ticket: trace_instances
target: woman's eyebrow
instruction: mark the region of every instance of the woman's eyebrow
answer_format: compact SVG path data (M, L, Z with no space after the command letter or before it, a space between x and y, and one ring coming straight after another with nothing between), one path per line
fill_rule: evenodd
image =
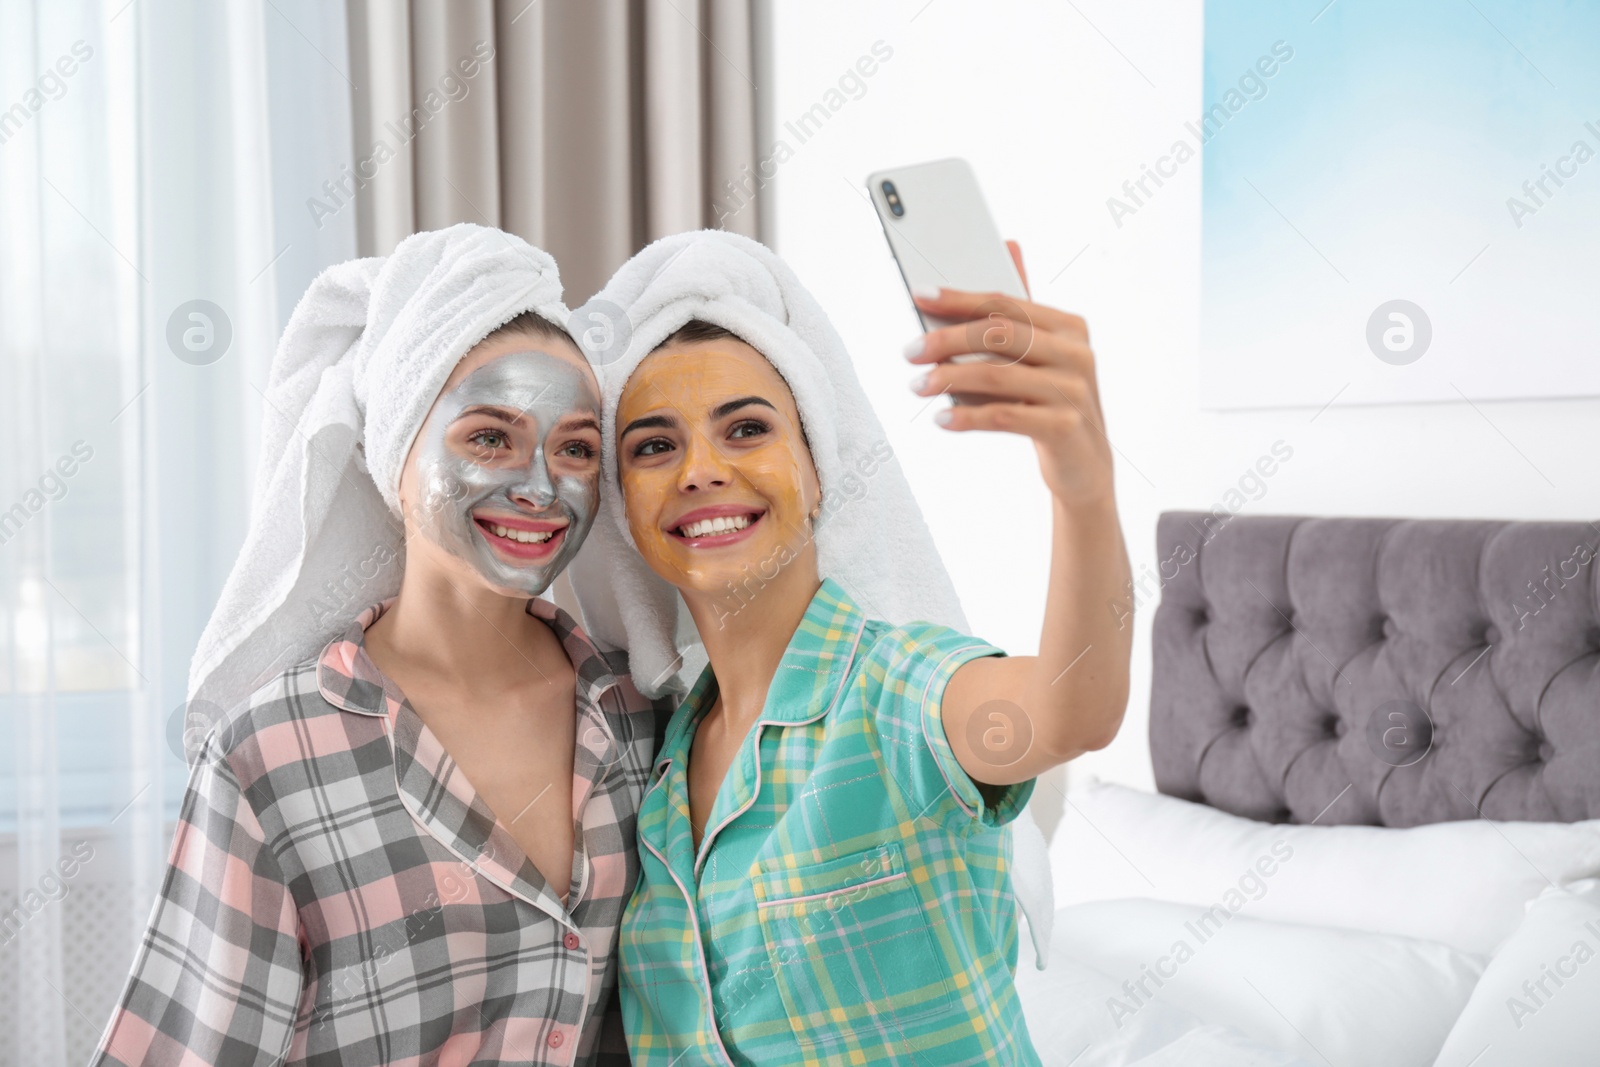
M751 395L729 401L719 405L711 411L711 417L713 421L718 420L745 406L752 405L760 405L776 411L775 405L760 396Z
M658 414L641 417L630 422L622 431L623 437L637 429L652 428L671 429L677 427L677 422L672 416L664 414Z
M523 420L523 413L515 409L494 405L475 405L465 409L457 416L457 420L472 415L481 414L493 417L514 426L519 425Z
M562 431L570 432L570 431L590 429L598 433L600 429L599 422L592 416L584 414L571 416L559 422L557 428Z

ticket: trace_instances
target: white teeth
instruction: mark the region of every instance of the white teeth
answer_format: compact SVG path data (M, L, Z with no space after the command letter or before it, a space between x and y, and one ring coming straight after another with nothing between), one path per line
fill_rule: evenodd
M491 524L491 530L498 536L516 541L520 543L542 543L548 541L556 531L528 531L518 530L495 524Z
M750 525L752 519L748 514L707 519L681 527L680 532L685 538L694 539L720 533L742 530Z

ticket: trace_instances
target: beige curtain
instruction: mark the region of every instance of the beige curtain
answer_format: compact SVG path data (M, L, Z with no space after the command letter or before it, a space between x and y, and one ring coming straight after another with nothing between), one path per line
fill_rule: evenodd
M756 69L762 0L348 0L355 168L345 185L356 202L360 253L383 254L412 232L468 221L502 227L553 253L561 267L569 305L581 304L633 252L662 235L713 225L760 237L756 150L760 113Z

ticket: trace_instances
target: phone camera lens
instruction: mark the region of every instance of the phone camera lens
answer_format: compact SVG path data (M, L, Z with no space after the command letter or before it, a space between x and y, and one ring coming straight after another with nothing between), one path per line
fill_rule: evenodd
M904 216L905 210L900 198L892 181L885 180L881 184L881 189L891 212L896 218Z

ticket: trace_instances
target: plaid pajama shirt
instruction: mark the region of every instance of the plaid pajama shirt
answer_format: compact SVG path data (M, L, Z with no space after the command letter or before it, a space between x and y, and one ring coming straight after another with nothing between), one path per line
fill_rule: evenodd
M949 746L937 711L946 683L960 665L1000 650L943 627L918 623L898 628L866 619L837 584L825 580L808 608L773 678L760 722L738 751L713 804L699 850L692 844L686 767L695 728L715 698L715 681L708 667L668 725L639 817L641 878L620 930L622 1007L634 1064L658 1067L710 1064L767 1067L893 1063L954 1067L967 1064L1038 1064L1013 983L1019 929L1009 875L1011 821L1032 794L1033 782L991 791L992 804L963 771Z
M286 671L212 733L192 773L162 890L119 1006L107 1028L94 1064L410 1065L627 1063L614 1010L616 926L636 879L636 811L656 739L654 708L555 605L534 599L527 610L553 627L575 669L578 724L573 783L574 855L568 909L521 851L399 691L364 652L364 631L388 605L375 606L314 661Z

